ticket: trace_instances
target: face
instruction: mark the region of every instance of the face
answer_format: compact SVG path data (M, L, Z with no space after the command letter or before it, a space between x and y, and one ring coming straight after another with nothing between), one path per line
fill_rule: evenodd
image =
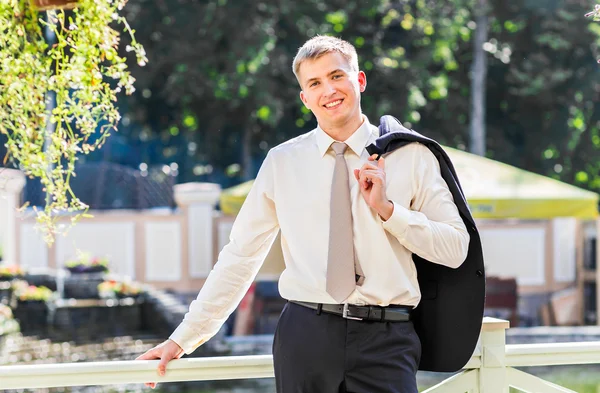
M313 112L320 126L325 129L341 127L354 121L361 122L360 95L366 89L366 75L361 71L352 71L348 62L340 52L330 52L316 59L305 60L300 65L298 74L301 87L300 97L307 108Z

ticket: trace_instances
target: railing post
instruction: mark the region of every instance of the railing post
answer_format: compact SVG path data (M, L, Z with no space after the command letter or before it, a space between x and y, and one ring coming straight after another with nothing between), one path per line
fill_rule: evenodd
M482 358L479 383L480 387L480 393L508 393L509 389L507 377L506 356L506 331L509 327L509 321L485 317L483 323L479 344Z

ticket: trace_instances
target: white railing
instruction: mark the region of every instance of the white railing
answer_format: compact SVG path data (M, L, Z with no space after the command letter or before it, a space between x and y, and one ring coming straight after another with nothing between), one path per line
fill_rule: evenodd
M273 359L269 354L258 356L241 356L181 359L170 362L165 376L159 377L156 372L157 361L123 361L76 363L43 365L21 365L0 367L0 389L45 388L75 386L127 384L154 381L161 383L166 382L264 378L273 377ZM511 345L505 345L507 321L489 318L485 318L477 349L463 371L428 389L424 393L508 393L509 386L531 393L577 393L570 390L513 368L527 366L589 364L600 363L600 342Z
M261 355L259 356L240 356L184 359L174 360L169 363L165 376L159 377L156 372L158 361L120 361L38 365L22 365L0 367L0 389L44 388L74 386L109 385L119 384L140 383L155 381L160 382L200 381L235 379L268 378L274 376L272 355Z

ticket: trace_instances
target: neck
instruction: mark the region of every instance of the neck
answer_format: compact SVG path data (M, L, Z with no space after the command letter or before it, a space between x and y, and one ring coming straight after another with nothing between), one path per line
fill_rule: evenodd
M327 126L321 126L322 130L332 138L337 141L345 141L358 130L365 120L360 112L357 117L355 116L349 119L343 124Z

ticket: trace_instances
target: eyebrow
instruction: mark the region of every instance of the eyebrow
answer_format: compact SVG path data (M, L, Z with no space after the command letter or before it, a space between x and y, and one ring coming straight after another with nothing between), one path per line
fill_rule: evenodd
M327 74L327 78L328 77L339 72L345 72L341 69L335 69ZM312 81L317 81L321 78L313 77L306 81L305 85L309 85Z

